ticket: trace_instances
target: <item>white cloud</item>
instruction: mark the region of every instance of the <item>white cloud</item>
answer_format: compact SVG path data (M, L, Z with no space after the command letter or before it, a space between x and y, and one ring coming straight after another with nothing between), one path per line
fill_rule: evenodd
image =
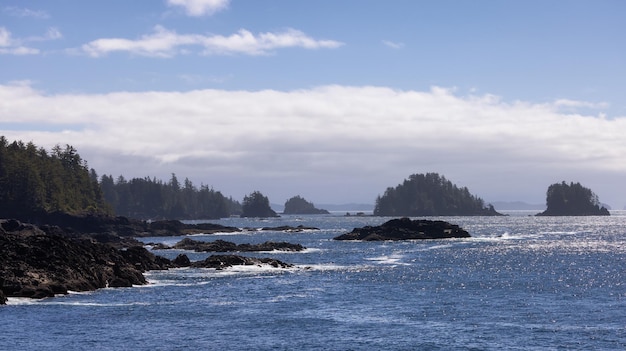
M55 27L51 27L47 29L46 33L43 34L45 35L28 37L22 40L24 42L35 42L48 41L57 40L63 38L63 34Z
M400 42L396 42L385 40L383 40L382 43L387 46L393 49L400 49L404 48L405 44Z
M167 4L170 6L176 6L184 8L187 15L196 17L208 15L212 15L217 12L218 12L227 8L231 0L167 0Z
M575 108L573 109L580 108L601 109L605 109L609 107L609 104L605 102L596 103L584 101L580 101L567 99L559 99L553 102L556 107L567 108Z
M49 28L43 36L30 37L22 39L13 37L10 31L3 27L0 27L0 55L4 54L11 55L34 55L42 53L39 49L26 46L22 43L54 40L62 38L62 34L58 29L53 27Z
M39 19L46 19L50 18L49 14L44 11L38 10L33 10L26 8L21 8L13 6L9 6L4 8L4 12L12 16L17 17L27 17Z
M380 87L325 86L313 89L289 91L241 91L201 90L185 92L124 92L105 94L71 94L47 95L34 89L27 83L0 85L0 123L8 139L30 141L48 148L57 143L74 145L97 171L117 175L166 177L173 171L230 193L227 183L238 182L238 186L274 187L276 193L310 189L321 196L324 186L341 186L343 196L362 196L364 190L371 199L409 174L430 171L440 172L474 191L493 188L498 181L511 185L508 190L528 194L531 179L540 179L541 187L533 186L541 201L548 184L562 180L585 181L577 176L590 173L626 176L626 117L610 119L562 113L553 105L523 102L507 103L492 95L458 96L448 89L434 88L429 91L403 91ZM626 193L615 190L609 196L626 198ZM335 188L327 196L339 196ZM599 194L601 200L610 203L610 199Z
M6 54L9 55L29 55L38 54L41 52L37 49L28 47L21 45L21 40L13 38L11 33L4 27L0 27L0 55Z
M180 34L160 26L155 26L153 34L145 35L137 40L118 38L110 38L98 39L82 46L82 51L93 57L99 57L111 52L122 51L144 56L165 57L171 57L184 52L183 47L194 46L203 48L202 53L207 55L218 54L238 54L257 55L268 54L276 49L292 47L299 47L307 49L336 48L344 44L330 40L316 40L299 31L291 29L278 33L262 33L255 35L248 31L243 29L227 37L219 35Z
M12 45L11 33L5 28L4 27L0 27L0 47L7 47Z

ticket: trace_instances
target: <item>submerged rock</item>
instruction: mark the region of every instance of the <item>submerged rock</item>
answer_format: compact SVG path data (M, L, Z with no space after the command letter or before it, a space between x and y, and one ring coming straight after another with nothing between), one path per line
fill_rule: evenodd
M408 218L402 218L398 219L393 219L378 226L367 226L360 228L354 228L351 232L335 237L334 240L352 240L373 241L396 240L436 239L451 238L463 238L470 237L469 233L458 226L444 221L420 220L412 220Z

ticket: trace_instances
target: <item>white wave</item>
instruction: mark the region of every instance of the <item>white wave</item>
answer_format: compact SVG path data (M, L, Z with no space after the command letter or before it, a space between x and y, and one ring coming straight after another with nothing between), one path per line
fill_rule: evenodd
M350 271L355 272L372 269L374 266L364 265L341 265L333 263L327 263L325 264L298 265L296 265L297 271Z
M397 254L393 254L391 255L385 255L376 257L366 258L365 259L369 261L374 261L379 264L386 264L395 265L399 264L404 265L410 265L407 263L400 262L404 257L404 255Z
M545 232L541 232L538 234L545 235L574 235L582 233L583 232L575 231L543 231Z
M417 250L415 251L426 251L435 250L453 247L457 245L449 244L442 244L440 245L436 245L424 247Z
M6 303L6 305L31 305L36 304L42 301L43 300L23 297L8 297Z

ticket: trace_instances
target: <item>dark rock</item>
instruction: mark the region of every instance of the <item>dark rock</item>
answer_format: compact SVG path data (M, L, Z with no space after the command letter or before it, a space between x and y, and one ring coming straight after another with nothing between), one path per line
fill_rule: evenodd
M469 233L458 226L444 221L418 220L412 220L408 218L402 218L398 219L393 219L379 226L368 226L354 229L349 233L344 234L334 238L334 240L358 240L369 241L400 240L433 239L454 238L463 238L470 237Z
M71 237L90 236L100 242L108 243L117 247L124 247L137 245L136 237L163 236L176 236L201 233L210 234L220 232L237 232L242 230L235 227L230 227L212 223L186 224L176 220L168 220L149 222L126 218L101 215L72 215L61 212L55 212L42 215L38 219L38 223L44 231ZM19 221L9 220L5 225L10 227L20 225Z
M189 267L191 264L190 260L187 255L183 254L179 254L172 262L173 265L177 267Z
M80 237L73 238L44 232L41 228L30 224L18 224L14 221L2 221L3 233L0 237L0 289L4 296L42 298L66 293L70 291L88 291L109 286L113 287L139 285L147 283L142 272L149 269L164 269L173 266L169 260L156 256L142 247L135 247L119 250L109 245L101 244L90 238Z
M165 244L161 243L150 243L146 245L150 245L152 246L152 250L163 250L172 249L171 247Z
M257 258L234 255L212 255L204 260L191 263L191 267L198 268L208 268L221 269L237 265L258 265L267 264L277 268L288 268L293 267L293 265L271 258Z
M283 242L270 242L270 241L259 244L235 244L235 243L222 240L217 240L210 242L198 241L186 238L172 246L176 249L191 250L198 252L230 252L237 251L241 252L264 251L272 251L276 250L283 251L301 251L305 249L302 245Z

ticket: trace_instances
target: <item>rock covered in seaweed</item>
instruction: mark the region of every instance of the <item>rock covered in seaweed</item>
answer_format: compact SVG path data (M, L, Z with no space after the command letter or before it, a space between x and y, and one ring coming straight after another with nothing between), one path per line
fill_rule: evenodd
M386 222L379 226L367 226L360 228L354 228L351 232L335 237L334 240L354 240L370 241L403 240L433 239L456 238L465 238L470 237L469 233L457 225L438 220L413 220L406 218L393 219Z

